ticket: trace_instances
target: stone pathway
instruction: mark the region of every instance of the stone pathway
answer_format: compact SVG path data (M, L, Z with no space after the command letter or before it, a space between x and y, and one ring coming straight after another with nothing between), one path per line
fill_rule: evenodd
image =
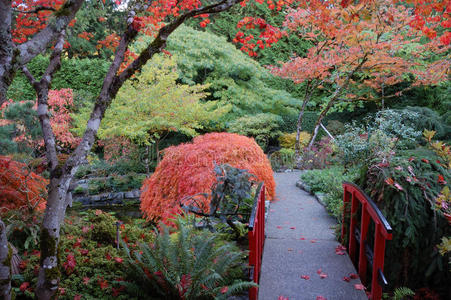
M361 284L360 279L352 279L348 282L344 281L344 277L356 272L348 256L336 254L336 247L340 245L335 238L334 230L335 220L327 214L324 207L318 203L314 197L294 186L300 175L299 171L289 173L275 173L276 189L277 200L271 203L270 210L266 226L266 237L264 249L259 292L259 300L277 300L281 296L289 299L310 300L324 299L331 300L342 300L367 299L364 291L355 289L355 284Z

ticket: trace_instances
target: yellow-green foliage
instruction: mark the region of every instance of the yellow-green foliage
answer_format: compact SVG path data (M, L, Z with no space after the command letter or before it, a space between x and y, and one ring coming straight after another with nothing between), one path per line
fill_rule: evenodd
M177 83L179 76L177 71L176 58L160 55L156 55L133 80L129 81L123 86L107 111L103 120L98 134L100 138L124 136L139 144L149 144L159 139L168 132L177 131L190 136L195 136L198 130L205 128L209 122L215 121L230 109L228 105L219 108L216 101L201 102L201 99L209 94L205 91L209 85L195 85L191 86ZM89 116L90 108L85 107L80 114L73 116L77 134L81 134Z
M279 137L279 142L281 147L284 148L293 149L295 148L296 138L296 133L285 133ZM300 149L305 148L303 147L307 146L309 140L311 136L308 132L302 131L300 134L299 142L300 144Z

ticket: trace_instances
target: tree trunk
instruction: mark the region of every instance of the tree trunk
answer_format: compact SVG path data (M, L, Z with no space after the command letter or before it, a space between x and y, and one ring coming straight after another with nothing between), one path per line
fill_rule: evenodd
M329 102L325 109L322 111L315 124L315 126L311 137L307 147L307 151L310 151L314 143L318 133L320 125L322 121L327 114L330 109L332 108L335 103L335 99L337 98L332 98Z
M159 144L160 140L158 139L156 139L155 144L156 149L157 163L157 167L160 162L159 148Z
M315 125L314 130L307 147L307 151L310 151L312 147L318 133L319 128L322 121L328 112L333 106L342 93L342 92L346 90L349 84L352 77L356 72L360 70L367 60L368 52L362 58L362 59L358 65L354 67L354 69L350 72L348 74L345 79L343 84L338 86L332 95L327 105L320 115ZM339 76L339 74L336 75Z
M72 176L66 176L62 178L54 177L50 179L50 183L46 208L43 221L41 228L40 247L41 251L40 260L40 267L36 289L36 297L41 300L53 299L58 288L60 278L59 263L61 253L59 248L61 223L63 222L68 204L68 200L67 193Z
M0 106L7 101L6 93L7 93L9 85L11 84L13 76L12 63L14 44L13 46L11 31L11 0L0 0Z
M310 86L311 82L309 82L306 87L306 92L302 106L298 117L296 130L295 151L295 160L296 164L299 164L301 159L300 138L300 134L302 130L302 124L305 108L308 103L309 102L314 91L314 87L310 88Z
M5 225L0 218L0 299L7 300L11 300L11 268L12 248L9 246L6 234L6 229Z

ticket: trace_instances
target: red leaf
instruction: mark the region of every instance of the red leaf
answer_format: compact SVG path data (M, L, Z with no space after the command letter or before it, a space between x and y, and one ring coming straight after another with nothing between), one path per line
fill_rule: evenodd
M351 278L350 280L350 277L344 276L343 279L344 281L349 282L350 282Z
M305 280L309 280L310 278L310 276L306 275L301 275L300 277Z
M296 229L296 227L290 227L290 229Z
M88 277L83 277L83 283L84 285L88 285L90 280L90 278Z
M327 278L329 276L325 273L321 273L320 276L321 279Z
M359 276L357 274L353 273L351 273L349 277L352 279L357 279Z
M82 298L82 296L78 294L74 296L73 300L81 300Z
M279 295L278 300L289 300L289 298L288 297L280 296Z
M335 253L338 255L345 255L346 247L342 246L343 245L338 245L335 249Z
M30 285L30 284L29 282L25 282L21 284L19 288L20 290L20 291L24 292Z
M70 253L67 255L66 262L63 263L63 267L65 270L67 275L70 275L74 270L76 266L76 262L75 257L73 253Z
M366 288L361 284L355 284L354 287L356 290L363 290Z
M321 268L317 270L317 274L321 274L322 273L322 269Z
M118 263L122 263L123 261L123 259L119 257L115 257L114 260Z
M442 175L438 175L438 179L437 181L438 183L444 185L448 183L445 181L443 176Z
M108 282L106 279L105 281L103 277L99 277L98 282L99 287L102 289L102 290L107 288L108 286Z
M223 294L225 294L228 290L228 286L224 286L226 287L221 288L220 292Z
M328 299L322 296L317 296L316 300L326 300Z

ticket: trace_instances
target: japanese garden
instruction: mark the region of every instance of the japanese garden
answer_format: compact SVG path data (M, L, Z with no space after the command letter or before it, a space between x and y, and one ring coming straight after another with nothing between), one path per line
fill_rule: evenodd
M182 299L339 300L370 299L447 300L451 295L451 1L445 0L81 0L0 0L0 299Z

